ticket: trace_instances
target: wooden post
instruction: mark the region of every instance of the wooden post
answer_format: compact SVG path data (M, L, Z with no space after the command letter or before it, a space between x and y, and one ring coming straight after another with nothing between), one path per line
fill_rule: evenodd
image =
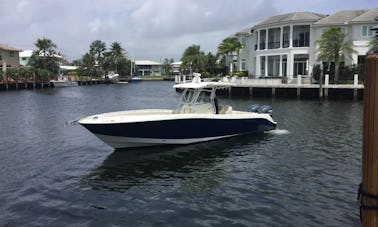
M378 54L377 54L367 56L365 69L366 71L364 96L363 135L362 174L362 183L359 188L360 206L362 226L366 227L369 226L373 226L378 227Z

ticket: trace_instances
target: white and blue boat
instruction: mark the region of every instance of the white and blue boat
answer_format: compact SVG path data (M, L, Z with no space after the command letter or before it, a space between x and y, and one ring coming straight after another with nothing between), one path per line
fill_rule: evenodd
M172 110L168 109L150 109L134 110L106 113L89 116L78 120L78 122L101 140L110 146L116 148L122 148L139 147L172 144L188 144L201 142L225 138L244 134L267 131L275 129L277 123L272 119L271 112L271 108L267 106L254 106L251 111L236 111L229 105L219 106L216 97L216 90L230 87L232 84L221 82L201 82L200 75L196 75L191 83L187 83L174 85L174 88L182 90L181 97L177 109Z

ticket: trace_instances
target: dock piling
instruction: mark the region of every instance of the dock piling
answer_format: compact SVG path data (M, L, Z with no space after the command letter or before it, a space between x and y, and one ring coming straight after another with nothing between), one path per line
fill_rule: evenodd
M367 56L365 70L366 70L365 87L364 93L363 136L362 168L362 182L359 188L360 210L360 215L363 227L372 226L378 227L378 138L378 78L378 54L377 54Z

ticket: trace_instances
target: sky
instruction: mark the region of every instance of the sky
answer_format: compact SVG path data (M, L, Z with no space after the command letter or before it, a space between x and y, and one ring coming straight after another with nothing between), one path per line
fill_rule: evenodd
M24 50L34 50L37 39L42 38L51 39L57 46L58 51L67 59L71 61L81 58L89 49L90 44L95 40L102 40L109 48L112 42L119 42L126 51L126 55L130 59L163 62L165 58L172 58L176 61L179 61L185 49L193 44L200 45L202 51L216 54L218 44L225 38L239 31L252 26L271 16L294 12L310 12L330 14L343 10L367 9L378 8L378 0L227 0L0 0L0 43Z

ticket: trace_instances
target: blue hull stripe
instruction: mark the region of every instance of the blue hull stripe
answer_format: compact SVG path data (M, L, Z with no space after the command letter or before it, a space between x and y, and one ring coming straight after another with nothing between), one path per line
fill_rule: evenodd
M276 125L273 123L265 119L187 119L178 119L176 120L153 121L145 122L139 122L114 124L83 124L88 130L95 134L125 137L150 138L177 139L198 138L224 136L238 134L243 134L255 132L260 132L275 129Z

